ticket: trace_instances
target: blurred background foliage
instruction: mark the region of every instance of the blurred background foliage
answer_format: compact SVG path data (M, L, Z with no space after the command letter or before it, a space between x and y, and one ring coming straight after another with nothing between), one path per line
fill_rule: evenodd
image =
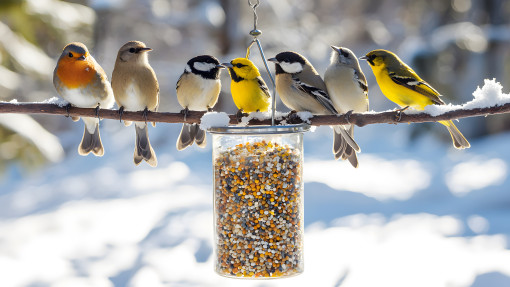
M144 42L153 49L150 60L158 76L161 88L161 111L180 111L175 96L175 84L188 59L199 54L212 54L224 62L243 55L250 40L248 33L253 27L253 14L246 1L232 0L87 0L62 1L58 0L1 0L0 8L0 100L39 101L56 96L51 79L55 62L65 44L74 41L83 42L110 76L118 48L127 41L136 39ZM322 74L329 63L330 44L350 47L358 57L373 49L384 48L395 52L444 95L445 101L457 104L470 100L476 87L482 85L485 78L495 78L507 88L510 84L510 25L510 0L367 0L349 1L327 0L292 0L268 1L260 0L258 28L263 31L261 40L268 58L283 50L293 50L304 54ZM42 147L33 141L45 142L0 125L0 168L18 160L24 166L37 166L46 161L57 161L59 156L49 157L37 152ZM474 139L510 129L509 115L463 119L458 125L468 139ZM64 139L66 131L83 128L63 117L33 116L44 128ZM369 96L372 110L380 111L396 107L382 95L368 66L362 62L362 68L367 76L370 89ZM215 110L231 112L235 110L232 100L228 95L229 83L227 72L222 74L224 92ZM437 134L449 145L450 139L436 124L415 125L411 137L417 139L423 130L442 131ZM76 143L62 141L65 152L74 152ZM251 56L259 67L263 66L257 51ZM277 110L287 110L278 102ZM260 70L268 83L267 72ZM10 115L0 115L6 121Z

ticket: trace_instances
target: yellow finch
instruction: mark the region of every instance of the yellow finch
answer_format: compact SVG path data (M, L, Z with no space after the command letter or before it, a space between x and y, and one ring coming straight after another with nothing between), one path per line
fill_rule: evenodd
M189 110L200 111L211 111L215 104L217 103L221 88L220 73L220 68L223 68L215 57L207 55L202 55L193 58L188 61L184 71L177 82L176 89L177 98L180 105L184 108L182 112L186 116ZM199 147L205 147L206 143L206 135L204 130L200 129L199 124L190 124L184 123L176 145L178 150L182 150L196 142Z
M378 49L370 52L359 59L367 60L371 67L381 90L387 98L403 108L411 107L418 110L423 110L426 106L434 104L439 105L446 104L439 98L440 94L431 86L423 80L395 54L389 51ZM458 149L470 148L470 144L450 119L447 121L438 121L445 126L446 126L452 138L454 147Z
M331 55L330 64L325 72L324 79L326 85L333 104L337 111L348 115L352 112L360 113L368 111L369 106L368 95L368 89L365 76L361 70L358 60L354 53L349 48L341 47L331 46L333 50ZM353 166L358 166L357 154L347 145L344 155L335 154L336 158L348 159ZM353 137L354 129L354 124L351 124L348 130L351 137Z
M235 104L239 110L240 113L245 112L253 112L257 111L264 112L268 111L271 103L271 96L266 84L262 78L258 69L249 59L243 58L237 58L228 63L222 63L222 66L228 68L231 79L231 93Z
M338 114L328 93L325 83L309 61L301 55L295 52L288 51L279 53L275 57L268 60L275 63L276 85L276 89L283 103L290 109L294 111L307 111L317 115L325 115ZM333 126L334 134L333 152L336 158L342 157L349 145L354 151L360 152L360 148L345 129L342 125ZM352 166L357 167L357 160Z

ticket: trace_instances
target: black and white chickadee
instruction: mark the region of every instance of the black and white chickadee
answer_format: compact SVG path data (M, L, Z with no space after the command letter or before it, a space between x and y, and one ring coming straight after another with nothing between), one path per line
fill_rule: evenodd
M220 72L223 67L215 57L208 55L202 55L193 58L188 61L184 71L178 80L176 86L176 91L178 102L183 108L182 112L186 116L189 110L198 111L211 111L214 106L217 102L221 89ZM198 124L190 124L184 123L180 134L176 144L177 150L182 150L196 142L199 147L205 147L206 143L206 132L200 128Z

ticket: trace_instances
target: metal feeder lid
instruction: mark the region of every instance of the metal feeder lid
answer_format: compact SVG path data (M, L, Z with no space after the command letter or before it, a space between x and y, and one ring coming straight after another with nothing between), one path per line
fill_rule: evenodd
M264 126L233 126L211 127L207 131L213 134L235 134L246 135L269 134L284 134L305 132L310 130L310 125L306 124L299 124L295 125L286 125Z

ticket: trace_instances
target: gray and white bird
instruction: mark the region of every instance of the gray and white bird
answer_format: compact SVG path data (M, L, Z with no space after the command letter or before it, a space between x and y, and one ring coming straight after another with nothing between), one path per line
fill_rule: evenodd
M143 42L137 41L131 41L120 47L117 57L112 75L112 86L117 104L121 115L124 110L129 111L143 111L145 115L150 111L157 111L159 104L159 85L154 71L149 63L147 52L152 51ZM143 159L152 167L157 167L157 160L156 155L149 141L147 122L135 122L135 129L136 133L134 155L134 162L137 166ZM126 127L132 123L128 121L124 121Z
M366 79L361 69L357 58L353 52L348 48L342 47L330 46L333 50L331 54L330 63L324 75L324 80L329 94L336 110L341 113L348 114L353 112L360 113L368 111L369 107L368 90ZM355 152L347 145L343 154L335 154L335 158L348 159L351 164L356 167L358 166L358 160ZM348 130L351 137L354 137L354 124L351 124Z
M283 103L289 108L294 111L307 111L313 114L318 115L338 114L328 93L325 83L309 61L301 55L295 52L288 51L279 53L273 58L267 59L275 63L276 85L276 89ZM342 155L346 149L345 146L348 145L355 151L360 152L360 148L342 125L333 126L334 134L333 153Z
M182 113L187 116L189 110L198 111L211 111L217 102L221 89L220 72L223 67L215 57L208 55L202 55L193 58L188 61L184 71L178 80L176 86L176 91L178 102L183 108ZM199 147L204 148L206 145L206 132L200 128L198 124L190 124L184 123L177 141L176 146L178 150L182 150L191 145L195 142Z

